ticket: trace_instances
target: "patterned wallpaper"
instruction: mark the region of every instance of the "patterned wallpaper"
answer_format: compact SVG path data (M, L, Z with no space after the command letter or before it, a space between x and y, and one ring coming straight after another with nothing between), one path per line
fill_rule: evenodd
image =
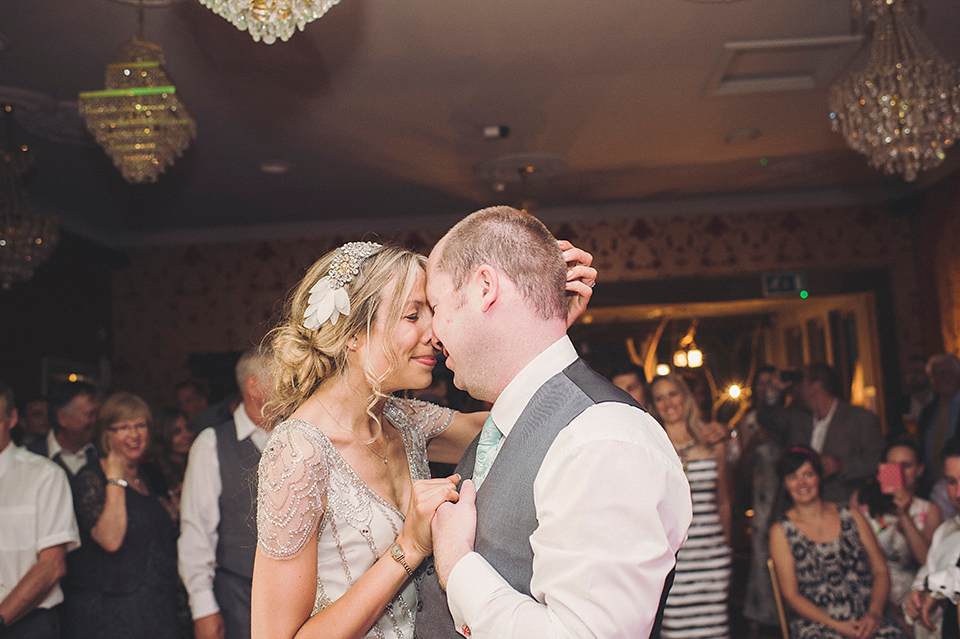
M847 207L774 212L745 212L716 215L670 216L554 224L550 230L592 252L603 280L630 280L707 275L723 276L774 270L813 268L891 268L901 354L921 353L920 302L915 290L916 277L909 221L889 215L884 208ZM329 249L347 241L370 238L346 237L266 241L183 247L148 247L130 251L130 265L114 276L115 385L141 393L148 400L170 404L175 383L188 376L188 354L242 350L258 343L279 315L283 299L311 263ZM427 250L444 230L416 230L390 238L414 249Z

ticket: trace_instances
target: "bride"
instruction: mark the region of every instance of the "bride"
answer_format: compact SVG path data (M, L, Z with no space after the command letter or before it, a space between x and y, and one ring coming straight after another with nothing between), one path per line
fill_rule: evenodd
M425 257L404 249L367 242L351 242L327 254L310 268L289 301L284 321L270 335L275 362L275 398L264 408L273 432L260 462L257 511L258 541L253 580L251 622L253 639L304 637L412 637L417 605L417 569L432 550L430 523L439 504L457 500L458 475L430 480L427 452L432 461L456 462L482 426L486 413L463 414L425 402L393 398L394 391L428 387L436 360L431 328L432 314L425 297ZM596 277L591 255L560 241L569 269L567 289L571 292L570 323L585 309Z

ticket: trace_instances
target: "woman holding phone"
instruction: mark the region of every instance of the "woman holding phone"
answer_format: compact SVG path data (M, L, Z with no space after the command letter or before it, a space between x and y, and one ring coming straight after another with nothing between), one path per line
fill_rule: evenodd
M941 513L936 505L915 495L916 482L923 471L917 448L910 442L895 442L887 447L883 453L877 480L871 480L851 497L851 506L864 514L871 526L886 560L890 575L891 585L888 600L898 612L903 599L908 594L916 572L926 559L934 531L941 522Z

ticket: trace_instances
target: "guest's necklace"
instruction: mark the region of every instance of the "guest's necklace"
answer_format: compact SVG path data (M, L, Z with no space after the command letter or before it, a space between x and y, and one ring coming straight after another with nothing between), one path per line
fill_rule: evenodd
M800 513L798 512L798 518L801 522L815 530L816 540L819 542L825 535L825 531L823 515L823 507L822 504L819 511L811 517L799 517Z
M383 435L385 443L385 454L387 451L388 443L387 436L379 420L375 420L379 428L377 434L372 438L368 440L361 439L354 431L343 426L332 414L317 397L317 402L326 413L333 421L338 428L351 434L362 444L366 447L386 465L388 462L388 457L377 452L371 445L373 443Z
M697 445L697 441L693 440L688 444L678 447L679 446L674 446L677 453L681 460L684 473L688 474L688 461L687 457L690 450L691 450Z

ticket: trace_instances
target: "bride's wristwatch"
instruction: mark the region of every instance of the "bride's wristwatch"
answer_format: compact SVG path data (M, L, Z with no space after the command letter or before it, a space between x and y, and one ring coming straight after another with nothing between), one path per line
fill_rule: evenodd
M409 576L413 577L413 572L406 561L403 549L396 540L390 548L390 553L394 560L401 564Z

